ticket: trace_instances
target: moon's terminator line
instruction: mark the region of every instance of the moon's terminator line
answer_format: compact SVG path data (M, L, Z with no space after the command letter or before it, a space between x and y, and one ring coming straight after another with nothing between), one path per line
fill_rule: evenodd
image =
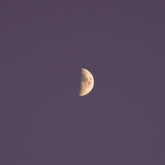
M94 84L94 79L92 73L87 70L88 69L82 68L81 69L81 76L80 91L79 96L84 96L91 92L92 88L93 90Z

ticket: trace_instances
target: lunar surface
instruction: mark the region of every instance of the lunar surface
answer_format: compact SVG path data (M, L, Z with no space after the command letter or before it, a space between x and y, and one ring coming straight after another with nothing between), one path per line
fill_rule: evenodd
M80 91L79 96L84 96L91 92L92 88L93 90L94 84L94 79L92 73L91 75L91 71L90 73L87 69L83 68L81 68L81 76Z

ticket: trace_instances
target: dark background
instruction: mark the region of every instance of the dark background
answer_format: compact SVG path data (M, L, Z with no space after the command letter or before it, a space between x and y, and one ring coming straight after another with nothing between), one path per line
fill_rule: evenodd
M8 0L0 5L0 101L0 145L0 164L5 165L124 165L165 165L165 159L165 36L165 6L164 1L142 0L129 1L115 0L83 0L79 1L62 0L54 1L32 0L26 1ZM80 73L81 66L94 73L95 85L91 93L83 97L79 97Z

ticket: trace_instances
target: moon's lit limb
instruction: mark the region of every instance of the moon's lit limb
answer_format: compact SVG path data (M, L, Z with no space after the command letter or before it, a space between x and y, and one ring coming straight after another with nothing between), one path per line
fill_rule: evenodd
M94 79L92 73L87 70L88 69L82 68L81 69L81 78L80 91L79 96L83 96L88 94L89 93L90 93L94 86Z

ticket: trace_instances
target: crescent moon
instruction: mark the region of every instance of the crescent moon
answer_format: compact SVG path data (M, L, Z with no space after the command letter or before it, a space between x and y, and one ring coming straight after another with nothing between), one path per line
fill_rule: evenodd
M94 84L94 78L91 72L84 68L81 68L81 76L80 91L79 96L84 96L91 92L92 88L93 90Z

